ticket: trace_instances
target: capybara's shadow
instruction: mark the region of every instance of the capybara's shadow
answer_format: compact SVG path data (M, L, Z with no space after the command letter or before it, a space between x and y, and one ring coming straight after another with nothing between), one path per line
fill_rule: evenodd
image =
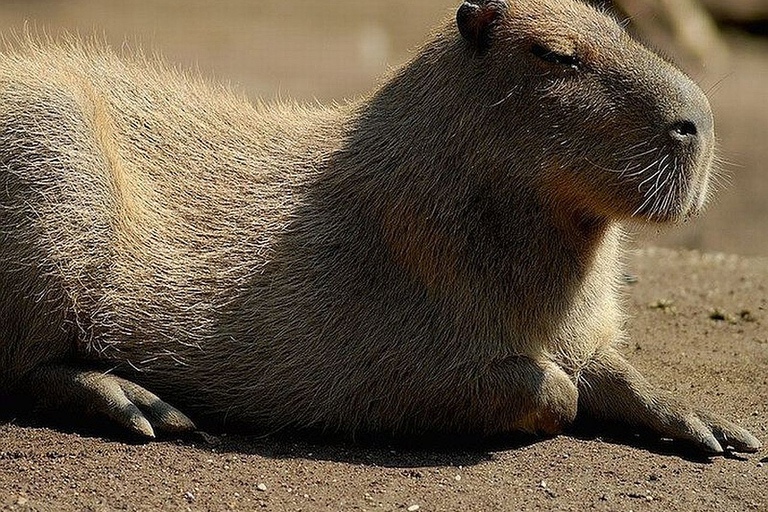
M520 450L553 439L519 433L513 433L484 438L461 436L420 436L401 439L368 436L354 440L315 433L297 433L260 436L224 435L220 437L197 433L208 444L213 444L218 452L230 452L279 459L303 458L311 460L337 462L367 466L413 468L420 467L471 466L492 460L495 453ZM712 464L712 456L703 453L695 447L684 442L661 439L652 432L628 428L621 425L596 425L586 421L578 421L564 435L580 441L590 441L625 446L659 455L676 457L692 463ZM743 460L747 460L733 452L726 452L721 456ZM188 438L185 443L195 443Z
M395 468L410 468L456 466L472 466L492 460L495 452L515 450L542 442L545 438L516 434L486 438L472 438L465 436L420 436L404 438L377 438L372 435L354 439L309 432L262 436L223 435L219 436L203 435L205 444L214 444L217 452L228 452L277 459L290 459L299 458L317 461L336 462L356 465Z
M239 434L198 431L181 437L160 436L156 442L171 443L186 448L244 455L253 455L270 459L303 459L366 466L408 469L430 467L472 466L492 460L495 453L520 450L552 439L519 433L513 433L488 437L449 435L426 435L401 438L370 435L353 438L312 431L260 434ZM712 457L702 453L693 446L683 442L661 439L652 432L628 428L618 424L598 424L580 418L564 435L580 441L595 441L608 444L625 446L659 455L676 457L696 464L712 464ZM61 432L113 442L144 445L148 440L131 435L109 423L91 424L58 424L55 429ZM0 417L0 426L8 424L32 428L50 428L50 424L28 416L11 416L3 413ZM739 460L748 460L735 452L727 452L721 456Z
M53 428L59 432L102 441L136 445L152 442L169 443L188 449L257 456L272 459L302 459L358 465L408 469L423 467L462 466L469 467L491 460L494 452L520 449L541 442L546 439L522 434L514 434L489 438L438 435L400 438L369 436L352 438L311 431L262 434L239 434L199 431L178 436L161 435L155 442L131 434L107 421L101 422L79 422L59 423ZM14 415L5 410L0 416L0 426L13 425L23 428L52 428L50 422L26 414Z
M570 427L567 434L573 438L585 441L597 441L615 445L627 446L659 455L678 457L691 463L711 464L713 455L702 453L701 449L693 445L682 441L660 438L656 432L635 427L631 427L618 423L605 423L579 417L575 423ZM730 458L744 459L733 452L726 451L722 456Z

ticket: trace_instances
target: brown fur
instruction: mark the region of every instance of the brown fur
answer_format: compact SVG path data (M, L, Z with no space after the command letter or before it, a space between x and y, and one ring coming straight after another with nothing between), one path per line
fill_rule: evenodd
M445 25L417 55L368 98L339 107L255 106L229 92L151 63L83 45L25 45L0 59L0 326L0 389L14 395L24 391L49 410L69 406L98 411L151 436L134 403L156 428L166 413L144 387L207 423L256 429L311 427L355 433L559 431L575 417L578 401L587 415L612 417L609 396L632 394L597 368L623 368L613 348L622 338L618 289L621 230L616 222L632 218L666 220L684 217L701 206L713 150L709 107L701 91L677 70L628 38L614 20L576 1L523 0L485 3L471 29L488 49L461 38L454 22ZM667 126L692 111L700 115L702 140L684 150L668 140ZM532 53L532 44L581 56L581 71L548 62ZM642 400L656 399L649 392L626 402L630 423L656 426ZM92 403L109 402L117 392L124 410ZM687 437L713 448L705 432ZM110 369L108 376L87 369Z

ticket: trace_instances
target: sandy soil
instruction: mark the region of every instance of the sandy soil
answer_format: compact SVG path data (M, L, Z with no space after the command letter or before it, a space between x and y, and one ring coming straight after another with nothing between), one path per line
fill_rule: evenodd
M503 439L481 446L373 446L304 438L268 438L198 435L191 439L132 444L98 436L88 437L13 421L0 427L0 509L21 511L134 510L402 510L418 505L422 511L488 510L709 511L768 511L768 451L746 457L735 455L705 459L697 457L676 444L645 439L628 432L605 433L584 426L565 436L544 440ZM721 413L747 427L765 442L768 437L768 260L650 249L633 256L631 267L639 282L628 290L630 343L626 350L631 360L653 381L702 407Z

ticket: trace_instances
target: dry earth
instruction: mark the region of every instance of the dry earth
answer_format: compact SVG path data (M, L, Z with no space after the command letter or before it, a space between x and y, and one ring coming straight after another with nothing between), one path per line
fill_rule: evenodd
M546 440L500 439L486 445L401 446L353 444L321 439L197 435L192 439L133 444L97 436L86 437L13 421L0 428L0 509L21 511L120 510L261 510L290 511L341 510L400 511L418 505L421 511L517 510L680 511L768 511L768 452L743 457L736 454L710 459L700 458L675 443L656 441L621 430L606 434L585 426L568 435ZM698 405L721 413L749 428L765 442L768 436L768 260L652 249L635 254L630 265L639 282L628 290L630 343L626 350L631 360L653 381Z

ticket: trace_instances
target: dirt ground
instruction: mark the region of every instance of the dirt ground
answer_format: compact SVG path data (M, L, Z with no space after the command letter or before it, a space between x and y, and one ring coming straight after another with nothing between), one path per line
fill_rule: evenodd
M745 457L733 455L704 460L675 444L644 439L625 432L604 433L587 428L549 440L496 440L492 446L372 446L302 438L263 438L232 436L197 436L193 439L134 444L98 437L87 437L12 421L0 428L0 509L26 511L115 510L264 510L287 511L344 510L397 511L419 506L422 511L518 510L677 511L768 511L768 451ZM630 343L626 350L631 360L651 380L700 406L720 413L745 426L765 442L768 433L768 260L652 249L633 256L631 267L639 282L628 290Z
M110 438L53 430L14 418L0 427L0 510L8 510L368 510L437 510L768 511L768 453L700 459L675 444L644 439L627 432L604 433L584 428L549 441L498 440L491 445L447 447L359 445L316 439L200 435L190 439L134 444ZM631 270L640 280L628 290L630 359L652 380L701 406L727 415L768 443L768 183L765 166L768 161L768 101L764 100L768 79L768 41L729 34L732 55L727 70L693 70L713 100L729 183L702 219L660 236L650 229L637 243L742 255L738 257L644 248L631 259ZM446 0L336 0L327 3L310 0L185 0L183 9L178 1L128 2L117 0L7 0L0 3L0 34L30 26L55 34L63 30L99 35L116 47L141 47L185 68L196 67L206 76L229 81L252 97L339 100L369 91L381 74L408 57L408 50L424 40L430 27L451 12L457 2Z

